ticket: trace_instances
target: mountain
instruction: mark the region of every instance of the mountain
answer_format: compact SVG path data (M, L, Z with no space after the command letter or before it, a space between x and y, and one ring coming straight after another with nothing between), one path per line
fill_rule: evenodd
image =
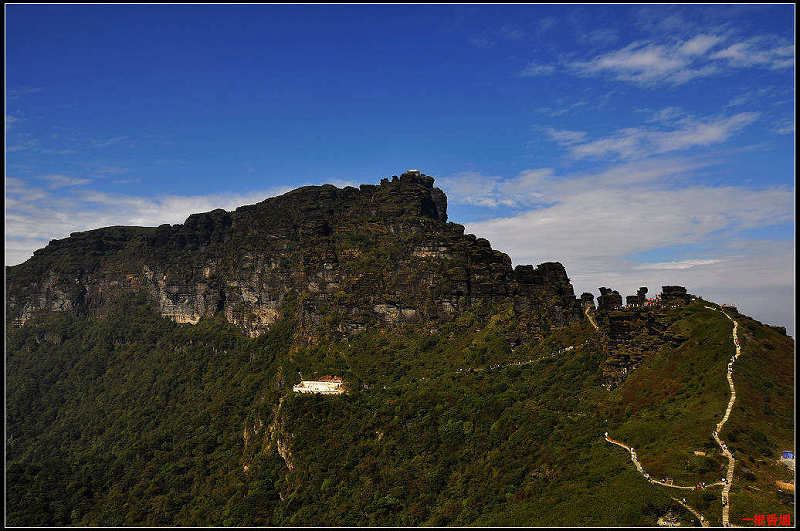
M221 210L190 216L182 226L100 228L53 241L24 264L6 268L7 524L23 525L655 525L660 518L695 525L698 514L715 526L765 513L795 515L793 498L775 484L794 476L778 459L794 442L794 341L779 329L692 295L680 286L663 286L658 299L646 299L646 289L627 298L604 286L596 306L590 293L576 298L564 268L558 262L512 268L509 257L447 220L446 198L427 175L411 172L361 188L305 187L229 213ZM345 394L299 394L291 388L302 380L333 380L342 378ZM720 480L732 471L724 508ZM719 432L724 448L711 434L729 410ZM703 481L710 487L680 489Z

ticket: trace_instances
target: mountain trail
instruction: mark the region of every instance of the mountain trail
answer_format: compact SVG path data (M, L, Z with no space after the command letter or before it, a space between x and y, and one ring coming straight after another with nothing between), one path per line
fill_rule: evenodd
M599 332L600 330L599 326L597 324L593 318L590 313L590 308L588 305L585 310L585 314L592 326Z

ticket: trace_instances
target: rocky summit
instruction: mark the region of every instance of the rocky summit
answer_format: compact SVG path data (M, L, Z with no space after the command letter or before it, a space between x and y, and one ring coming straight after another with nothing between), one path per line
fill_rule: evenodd
M128 291L144 290L159 313L180 323L195 323L219 312L253 338L265 332L279 318L287 300L297 300L298 337L310 340L327 333L350 334L376 323L395 324L444 321L477 303L511 302L520 321L519 340L540 336L548 330L581 318L580 306L563 266L557 263L511 267L511 259L484 239L465 233L462 225L447 222L447 199L431 177L412 171L374 185L339 188L329 185L304 187L231 212L220 210L190 215L182 225L146 227L111 227L71 234L68 238L52 241L24 264L7 268L8 287L7 314L12 323L20 326L38 312L67 311L78 315L105 316L110 304Z

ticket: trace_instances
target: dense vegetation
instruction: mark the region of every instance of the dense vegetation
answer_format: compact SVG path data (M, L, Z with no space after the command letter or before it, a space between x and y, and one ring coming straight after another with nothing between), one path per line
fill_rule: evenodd
M542 341L510 348L506 333L516 323L512 308L480 306L439 327L370 328L348 339L300 347L292 340L296 322L286 316L260 337L252 340L221 318L203 320L196 326L176 324L153 313L144 298L129 298L103 319L54 314L9 331L7 338L7 524L22 525L651 525L670 508L688 525L694 519L670 498L676 493L647 483L634 469L625 451L602 440L604 430L636 447L646 468L685 483L718 479L725 461L716 452L710 434L728 399L724 368L732 352L730 320L698 303L673 311L670 331L687 339L677 346L665 343L611 393L600 387L607 346L587 322L556 330ZM725 432L739 462L733 496L733 522L752 512L793 514L793 505L775 494L774 480L788 475L773 463L780 449L791 447L793 436L793 341L772 329L738 315L744 352L736 367L737 405ZM343 376L350 392L340 396L293 395L291 384L326 374ZM686 500L718 524L720 509L717 491L690 493ZM707 457L692 456L694 449L705 449Z

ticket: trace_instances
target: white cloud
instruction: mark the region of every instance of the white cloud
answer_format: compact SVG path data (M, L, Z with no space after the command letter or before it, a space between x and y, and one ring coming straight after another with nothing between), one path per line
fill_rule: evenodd
M50 174L34 177L36 179L46 181L50 184L47 186L51 189L55 189L74 186L81 186L90 183L92 179L70 177L62 174Z
M711 35L700 34L692 38L680 45L678 52L684 55L700 55L704 54L717 44L724 40L722 37Z
M677 84L673 78L678 73L688 69L691 61L687 56L679 53L674 49L661 45L636 42L618 50L601 55L587 61L578 61L571 63L571 67L580 73L587 74L610 73L620 80L647 83L657 81L667 81Z
M774 69L792 67L794 58L794 46L784 43L775 44L773 38L759 37L740 42L733 43L722 49L718 49L729 37L713 34L701 33L684 40L667 39L658 41L638 41L616 50L598 55L582 61L573 61L567 65L581 75L610 75L619 80L645 85L665 84L680 85L696 78L707 77L734 68L764 67Z
M771 47L765 46L765 38L755 38L742 42L736 43L713 54L710 58L725 60L732 67L744 67L763 66L774 69L788 68L794 66L794 45L780 45Z
M550 138L561 145L571 145L585 141L586 133L582 131L562 130L558 130L551 128L546 128L545 131Z
M437 179L437 186L447 189L448 198L451 202L487 207L496 207L501 206L512 207L527 206L540 203L545 199L544 195L540 190L548 178L552 177L554 171L548 167L543 169L527 170L519 173L515 178L503 179L498 176L485 176L475 172L464 172Z
M592 270L608 260L655 248L678 244L701 243L713 233L728 230L735 225L738 230L792 220L792 193L785 189L751 190L740 187L707 187L697 186L674 190L629 185L625 187L586 188L583 179L546 188L538 191L556 205L527 211L508 218L499 218L475 224L482 234L489 234L513 248L529 249L528 253L546 249L551 258L562 257L585 260Z
M682 109L678 107L670 106L672 107L667 107L656 112L646 121L650 122L654 122L666 124L673 124L677 119L687 116Z
M641 270L682 270L700 266L715 264L722 262L724 260L716 259L693 259L689 260L685 260L665 262L640 264L641 265L634 266L634 269Z
M579 159L601 157L613 157L623 159L633 159L709 145L722 143L737 132L753 122L759 117L759 113L745 112L729 116L706 117L701 119L689 116L678 119L681 113L674 108L667 108L658 113L650 120L664 123L662 127L635 127L621 129L608 136L595 140L587 141L583 132L547 130L550 138L566 148L572 157Z
M454 202L489 207L496 207L500 205L509 206L513 204L512 199L502 197L497 187L502 178L495 176L484 176L479 173L468 171L437 179L437 186L447 189L448 200Z

